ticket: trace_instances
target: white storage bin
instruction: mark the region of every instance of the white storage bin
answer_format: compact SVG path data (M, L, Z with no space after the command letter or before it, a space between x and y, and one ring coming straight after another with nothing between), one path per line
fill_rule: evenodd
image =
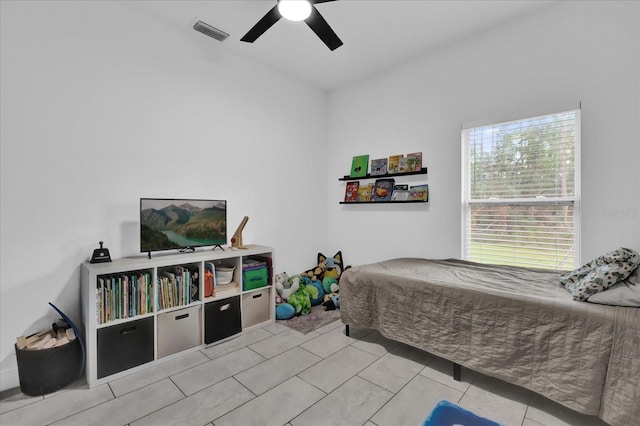
M222 285L229 284L233 279L233 274L236 266L215 266L216 282L217 285Z
M245 328L268 321L270 318L270 295L269 288L265 288L265 289L248 293L242 295L242 327Z
M201 305L160 314L157 316L158 327L158 335L157 354L159 358L191 348L202 344L201 338L202 334Z

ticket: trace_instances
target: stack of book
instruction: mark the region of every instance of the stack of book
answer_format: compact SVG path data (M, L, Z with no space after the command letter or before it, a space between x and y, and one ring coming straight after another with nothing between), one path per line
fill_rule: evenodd
M240 287L238 283L233 281L229 283L222 285L219 284L214 287L213 297L219 298L229 296L236 294L240 292Z
M134 316L153 312L153 285L150 272L145 271L141 272L132 272L125 274L104 275L98 277L96 297L96 321L100 324L118 319L128 318Z
M205 297L212 296L218 298L233 295L240 292L239 284L230 277L230 281L223 284L216 278L216 264L213 262L205 262ZM213 285L209 288L207 276L210 276L210 284ZM217 265L221 267L226 268L224 265ZM217 271L220 273L221 270Z
M185 266L173 266L160 271L158 275L158 310L187 305L196 300L198 300L197 296L198 280L198 269Z

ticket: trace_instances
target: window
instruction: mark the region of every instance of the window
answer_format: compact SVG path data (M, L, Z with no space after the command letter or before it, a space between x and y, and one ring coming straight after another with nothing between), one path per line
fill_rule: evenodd
M579 262L580 140L580 110L559 113L478 127L462 128L463 258L475 262L566 270L574 269Z

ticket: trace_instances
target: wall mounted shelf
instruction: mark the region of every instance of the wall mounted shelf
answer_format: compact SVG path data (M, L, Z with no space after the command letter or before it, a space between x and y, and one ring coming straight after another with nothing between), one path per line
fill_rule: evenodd
M424 200L401 200L399 201L362 201L348 202L342 201L338 203L341 204L354 205L363 204L399 204L422 203L428 203L428 201Z
M350 181L361 180L374 179L394 177L398 177L414 175L418 175L427 174L427 169L428 168L424 167L420 169L422 170L412 172L396 173L387 174L379 175L373 175L367 174L366 176L358 177L350 177L348 174L338 179L340 181Z
M427 168L424 167L419 170L411 172L397 173L390 173L379 175L373 175L369 174L359 177L353 177L346 175L338 179L339 181L352 182L366 180L374 180L392 178L402 177L420 175L427 175ZM340 201L339 204L347 205L366 204L396 204L419 203L428 203L428 192L427 195L427 200L420 200L412 199L408 200L402 199L383 201ZM345 199L352 199L345 194ZM348 192L350 183L347 183L347 190Z

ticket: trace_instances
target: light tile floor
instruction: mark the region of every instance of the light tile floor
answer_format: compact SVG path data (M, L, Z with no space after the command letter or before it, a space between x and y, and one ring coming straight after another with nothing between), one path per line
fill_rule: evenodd
M16 389L0 393L0 426L71 425L160 425L237 426L251 425L298 426L343 425L388 426L421 425L438 402L444 399L508 426L601 426L606 424L594 417L585 416L563 407L529 391L463 368L461 382L453 381L451 363L414 348L386 339L376 331L351 327L351 336L346 336L341 322L337 321L304 336L278 323L245 332L225 342L189 353L92 389L79 381L56 393L42 397L28 397Z

